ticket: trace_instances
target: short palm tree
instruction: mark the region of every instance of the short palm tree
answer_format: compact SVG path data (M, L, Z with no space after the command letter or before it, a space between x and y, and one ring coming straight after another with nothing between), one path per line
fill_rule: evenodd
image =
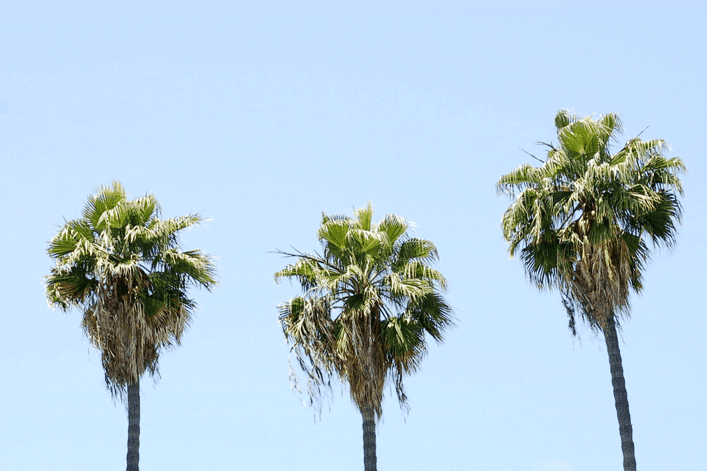
M642 271L651 254L647 239L655 246L673 246L682 209L677 197L683 191L679 177L686 169L681 159L665 157L666 143L661 140L642 141L639 137L629 140L617 153L611 154L611 145L622 128L619 118L613 113L594 119L590 117L581 118L561 110L555 118L559 147L548 144L547 158L541 166L523 165L499 179L498 189L516 199L503 216L502 226L511 256L519 253L531 281L541 289L559 289L569 316L569 325L574 335L577 315L594 329L604 334L608 352L623 454L625 471L636 469L631 422L617 334L620 319L629 315L629 290L642 291Z
M192 286L210 288L216 285L214 264L209 257L198 250L181 251L178 239L178 232L203 220L196 214L170 219L160 220L160 206L152 194L129 201L120 182L113 182L112 186L99 188L96 194L89 197L81 218L68 221L50 241L48 251L55 264L46 280L46 294L50 304L65 311L75 307L83 311L82 327L90 342L101 351L106 383L112 395L127 400L129 422L128 437L127 471L137 471L139 458L140 378L146 371L153 376L157 374L160 352L179 344L183 332L189 324L196 303L187 296L187 289Z
M287 278L299 281L304 293L279 306L279 320L302 370L308 375L310 398L317 398L321 387L329 384L332 376L349 386L351 398L361 412L363 420L364 464L366 471L376 471L375 421L381 417L384 385L389 381L394 384L401 407L407 405L402 377L417 371L427 350L426 333L440 344L445 329L453 325L452 312L440 293L447 286L443 276L430 266L438 257L436 247L430 241L408 237L409 223L396 215L388 215L376 225L372 223L373 210L369 202L367 207L355 210L354 217L324 215L317 237L322 245L322 254L279 252L285 255L297 257L297 261L274 275L277 281Z

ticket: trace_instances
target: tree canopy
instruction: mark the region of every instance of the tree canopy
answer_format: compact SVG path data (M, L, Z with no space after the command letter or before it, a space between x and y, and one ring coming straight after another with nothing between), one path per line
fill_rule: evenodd
M370 204L354 211L354 217L324 215L317 236L322 248L322 253L281 253L298 259L274 275L276 280L290 279L298 281L304 293L279 306L279 318L286 337L299 364L308 377L311 397L318 397L322 386L329 385L332 375L348 385L353 402L360 408L371 406L380 418L384 386L387 380L394 384L401 406L408 404L403 383L404 376L417 371L427 350L426 334L438 342L442 341L445 330L453 324L452 310L442 296L447 281L432 265L438 258L437 249L430 241L411 237L407 234L410 224L399 216L387 215L377 225L372 222L373 210Z
M210 289L216 285L215 266L211 258L199 250L182 251L179 244L179 232L204 220L197 214L161 220L161 208L154 196L150 194L129 201L122 185L115 180L110 187L101 187L89 197L83 209L81 218L67 221L49 243L48 251L54 263L46 282L46 296L51 305L65 311L75 307L83 311L82 327L90 342L101 351L107 386L113 395L123 396L129 384L136 383L145 371L153 375L158 374L159 352L179 344L182 335L190 322L196 303L188 297L187 288L194 286Z

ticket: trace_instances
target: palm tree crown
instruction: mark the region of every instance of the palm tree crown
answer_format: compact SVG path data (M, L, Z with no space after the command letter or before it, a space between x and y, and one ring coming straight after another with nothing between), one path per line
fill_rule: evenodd
M310 380L310 394L315 398L320 386L328 384L332 375L349 385L351 399L361 409L372 408L380 418L384 385L389 379L394 385L401 405L406 405L403 377L418 370L427 348L425 333L441 343L445 329L453 324L452 311L440 293L447 286L444 277L430 266L438 257L436 247L430 241L408 237L409 223L396 215L388 215L376 225L372 223L373 210L369 202L367 207L355 210L354 217L323 215L318 237L322 247L322 254L279 252L285 255L297 257L297 261L275 274L276 281L286 278L299 280L304 293L279 306L279 318L287 339L293 346L293 352Z
M622 128L618 116L610 113L595 120L590 117L581 118L561 110L555 118L559 147L548 144L547 160L539 167L523 165L499 179L498 190L516 198L503 216L502 227L512 256L519 252L530 279L540 288L560 288L570 316L570 325L574 332L574 313L578 311L595 328L603 327L608 315L629 314L629 287L639 293L642 287L642 270L650 255L646 237L656 246L673 246L676 234L676 223L680 220L682 209L676 193L682 194L682 186L678 175L686 170L681 158L665 158L666 143L661 140L642 141L639 137L630 140L615 154L611 154L611 145Z
M216 285L214 264L210 258L199 250L183 251L179 248L178 232L199 222L203 219L196 214L170 219L160 220L160 206L152 194L129 201L121 184L113 181L112 186L100 188L86 203L81 218L68 221L50 241L48 251L55 264L46 280L46 294L50 304L65 311L75 306L83 311L82 326L90 342L101 351L106 383L113 396L123 397L128 385L137 383L146 370L152 375L158 374L158 362L160 351L178 344L185 329L189 324L196 303L186 296L189 286L210 288Z

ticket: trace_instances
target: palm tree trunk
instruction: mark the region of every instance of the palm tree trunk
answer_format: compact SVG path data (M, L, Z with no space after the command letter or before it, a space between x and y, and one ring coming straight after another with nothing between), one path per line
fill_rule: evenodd
M636 465L631 420L623 371L616 327L613 315L610 316L606 327L604 331L609 359L615 402L619 424L619 428L624 461L624 471L636 471Z
M364 471L377 471L376 443L375 422L375 414L373 406L365 406L360 409L363 417L363 432L364 454Z
M127 471L139 471L139 444L140 424L140 402L139 379L136 382L128 385L128 417L129 421L128 434Z

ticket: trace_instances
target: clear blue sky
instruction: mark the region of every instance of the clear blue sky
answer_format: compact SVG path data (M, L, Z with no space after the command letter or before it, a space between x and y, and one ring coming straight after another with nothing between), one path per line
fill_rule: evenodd
M104 384L100 358L81 334L79 313L52 312L44 299L43 278L51 267L45 245L65 219L75 218L94 188L118 178L132 197L154 192L168 217L199 211L212 221L184 235L184 248L200 248L217 257L221 286L213 293L195 291L200 308L181 348L161 356L161 381L142 380L141 468L145 470L362 470L362 420L346 394L337 389L319 421L290 388L287 371L288 348L277 322L276 305L297 293L297 286L275 285L272 274L288 262L269 251L291 248L314 250L321 213L347 213L371 200L378 218L392 212L416 223L415 235L435 241L459 322L442 347L432 347L419 374L406 380L411 409L406 419L389 392L377 435L380 470L585 471L621 469L621 451L605 344L585 327L572 339L558 294L538 292L526 281L520 261L508 259L499 221L510 201L496 195L495 182L503 174L531 160L522 150L541 154L537 141L556 141L552 119L560 108L586 115L616 112L624 119L626 140L650 125L641 137L666 139L686 164L684 218L675 251L658 251L646 271L644 295L632 298L632 318L626 322L621 343L639 470L698 469L707 461L705 274L705 147L707 9L699 2L334 2L154 2L4 1L0 3L0 197L2 201L0 347L0 468L15 471L117 471L125 468L127 420L123 405L114 405Z

